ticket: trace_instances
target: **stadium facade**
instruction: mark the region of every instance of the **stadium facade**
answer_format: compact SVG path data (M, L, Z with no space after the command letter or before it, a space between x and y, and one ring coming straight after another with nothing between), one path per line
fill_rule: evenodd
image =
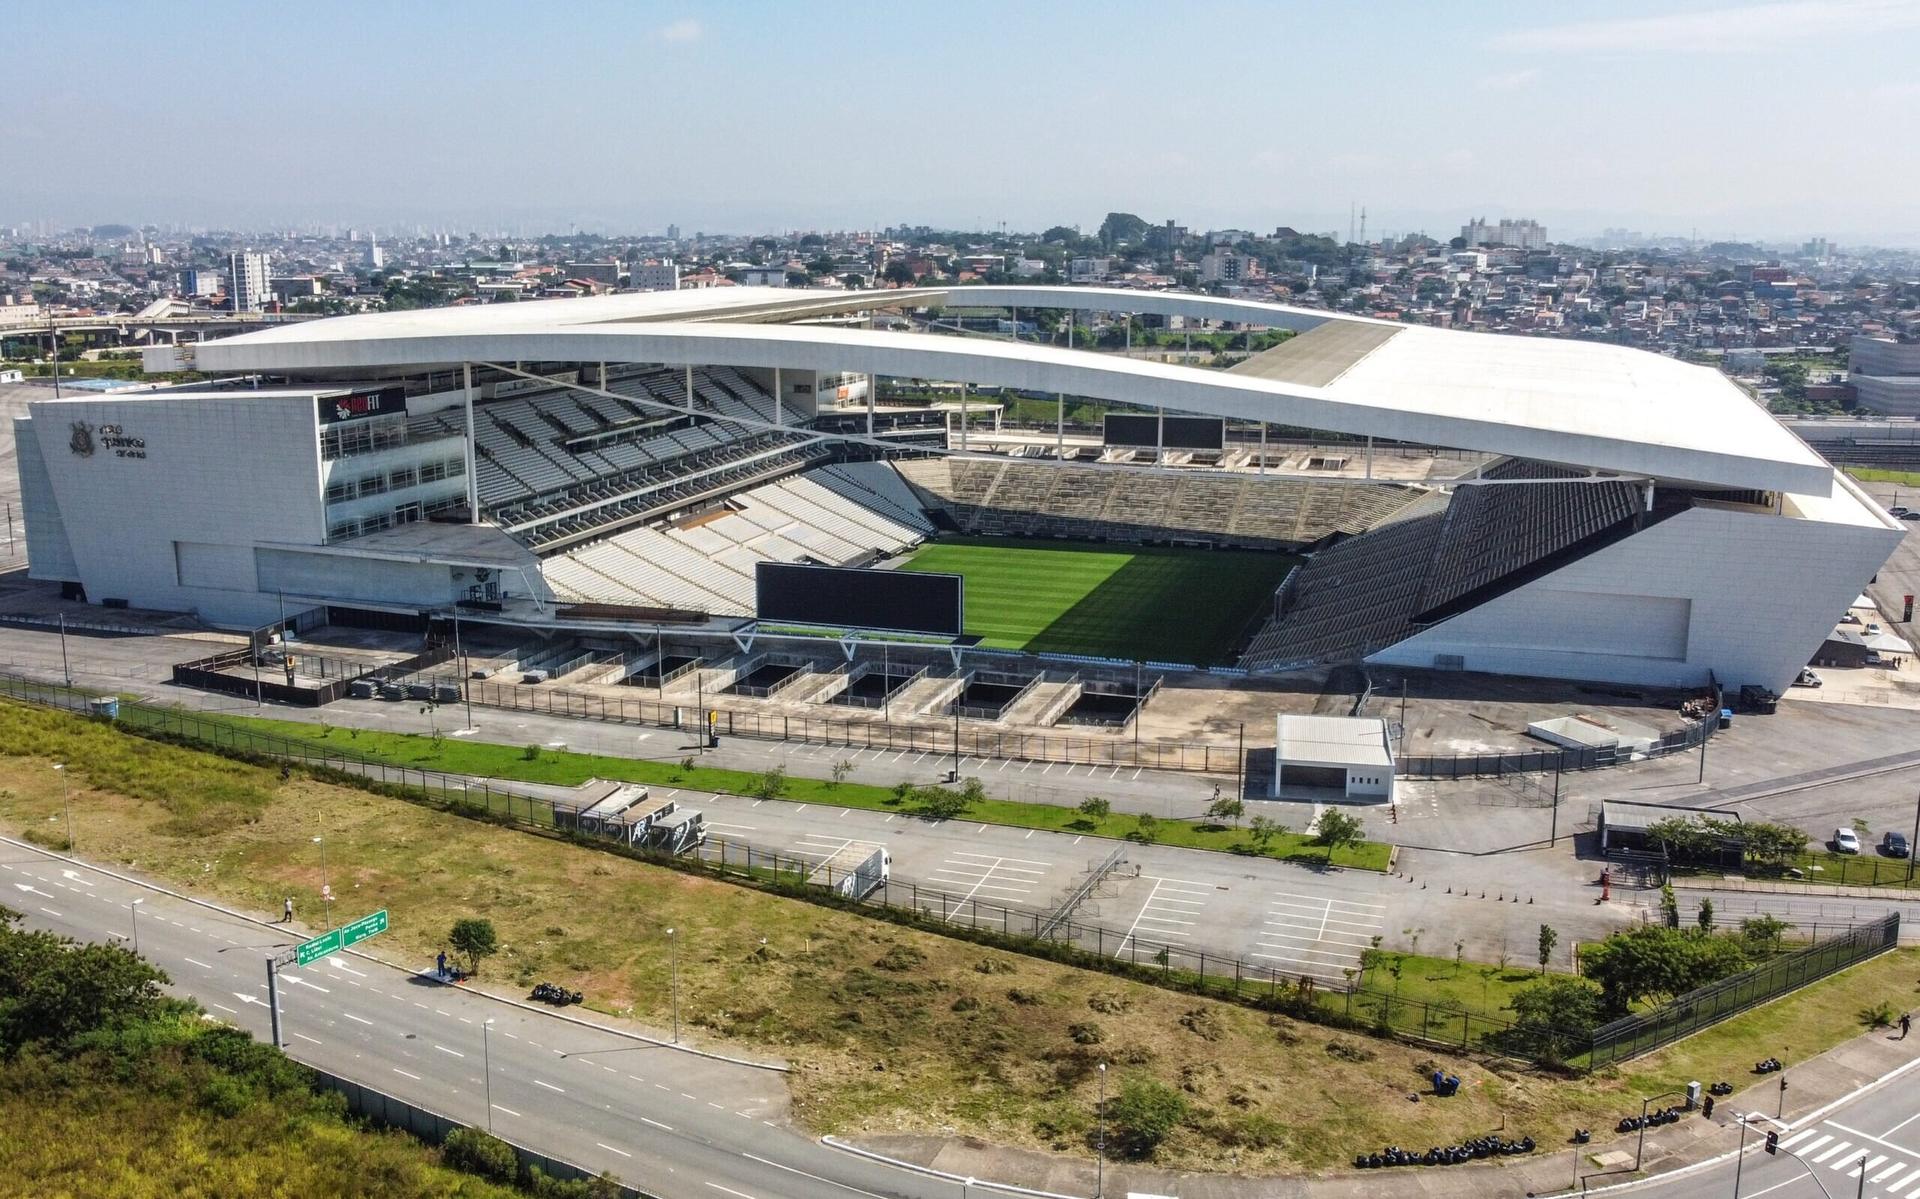
M478 617L553 627L661 615L727 628L751 617L754 561L866 564L945 530L1304 549L1241 662L1269 672L1354 661L1655 685L1787 685L1901 537L1903 526L1717 371L1613 346L1448 331L1214 297L1087 288L972 287L853 292L731 288L339 317L150 353L224 379L147 391L35 401L15 425L32 572L94 602L194 612L213 622L256 624L328 604L430 614L462 604ZM966 398L974 387L1111 402L1259 427L1259 471L1154 450L1148 466L1068 451L1064 433L1016 458L967 444ZM1297 336L1228 370L932 331L923 314L958 305L1138 314L1292 330ZM1267 430L1334 434L1350 445L1438 446L1479 456L1455 478L1396 484L1355 472L1268 472ZM916 405L876 405L875 378L958 384L957 397Z

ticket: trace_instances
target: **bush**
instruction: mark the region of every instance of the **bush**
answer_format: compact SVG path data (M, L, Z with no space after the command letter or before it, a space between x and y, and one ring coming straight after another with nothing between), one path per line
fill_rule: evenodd
M753 797L764 800L777 798L787 790L787 774L784 767L776 766L767 770L756 778L750 790Z
M1862 1024L1870 1029L1877 1029L1891 1026L1898 1018L1898 1014L1890 1001L1881 1001L1875 1005L1861 1009L1859 1016Z
M449 1133L442 1145L442 1159L448 1166L500 1182L513 1182L518 1175L518 1159L512 1147L505 1142L479 1129L459 1128Z
M455 921L449 933L448 945L458 953L466 955L469 961L470 972L477 974L481 960L496 953L498 949L497 933L489 920L478 918L462 918Z
M1150 1078L1136 1077L1126 1080L1118 1095L1107 1104L1108 1151L1119 1157L1138 1160L1150 1157L1157 1147L1187 1114L1188 1104L1185 1096L1175 1089Z
M538 744L530 743L523 748L521 755L522 760L531 762L538 761L541 755L541 748Z

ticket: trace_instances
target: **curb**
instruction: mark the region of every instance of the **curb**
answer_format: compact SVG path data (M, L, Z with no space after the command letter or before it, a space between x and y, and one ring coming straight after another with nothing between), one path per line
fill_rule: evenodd
M830 1135L820 1137L821 1143L831 1148L906 1171L967 1186L1044 1199L1083 1199L1078 1196L1073 1196L969 1177L894 1158L850 1144Z
M789 1065L753 1061L700 1049L609 1026L546 1007L540 1007L478 987L465 989L469 993L496 1002L646 1044L745 1067L783 1073L792 1071ZM0 834L0 842L100 873L128 884L169 896L268 929L287 932L286 927L228 907L217 902L193 896L80 859L56 853L31 843ZM413 969L357 949L349 949L342 952L415 977L427 977L428 971Z
M1685 1177L1732 1160L1741 1154L1743 1150L1735 1149L1671 1170L1636 1179L1585 1190L1582 1195L1596 1195L1623 1191ZM1821 1120L1829 1112L1854 1100L1915 1069L1920 1067L1920 1057L1904 1063L1786 1124L1787 1131ZM1554 1194L1572 1195L1571 1190ZM1762 1116L1770 1122L1779 1122ZM1750 1117L1756 1113L1745 1113Z

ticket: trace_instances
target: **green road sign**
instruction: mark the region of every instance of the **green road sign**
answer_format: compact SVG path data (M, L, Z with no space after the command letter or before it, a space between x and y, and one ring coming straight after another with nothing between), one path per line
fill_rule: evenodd
M388 911L382 909L299 945L296 950L296 964L302 966L386 931L388 927Z

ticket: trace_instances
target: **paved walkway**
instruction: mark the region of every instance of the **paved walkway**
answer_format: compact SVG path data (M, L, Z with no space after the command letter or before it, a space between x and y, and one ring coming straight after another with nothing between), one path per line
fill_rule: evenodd
M1379 1195L1478 1198L1579 1193L1578 1175L1592 1188L1628 1180L1632 1174L1596 1160L1624 1152L1629 1170L1638 1135L1596 1129L1596 1141L1575 1151L1568 1145L1495 1165L1341 1171L1320 1177L1254 1177L1176 1172L1131 1164L1107 1163L1104 1193L1114 1196L1136 1193L1194 1199L1378 1199ZM1791 1065L1783 1109L1778 1076L1744 1076L1745 1089L1717 1102L1712 1121L1695 1115L1647 1133L1644 1166L1648 1174L1661 1174L1735 1151L1741 1138L1734 1113L1753 1110L1771 1116L1782 1110L1789 1122L1823 1108L1920 1056L1920 1036L1903 1043L1882 1030L1862 1035L1808 1061ZM1095 1187L1094 1161L943 1138L898 1136L849 1139L860 1147L964 1177L1010 1182L1059 1195L1091 1195Z

